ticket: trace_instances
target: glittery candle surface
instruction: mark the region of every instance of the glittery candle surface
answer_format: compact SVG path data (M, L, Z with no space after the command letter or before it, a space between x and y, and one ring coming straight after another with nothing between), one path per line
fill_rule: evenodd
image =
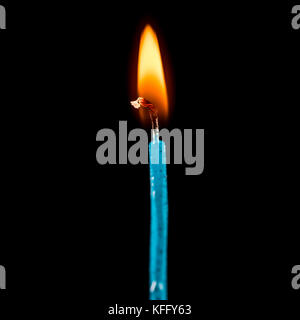
M150 167L150 182L151 214L150 245L150 261L149 280L150 300L167 300L167 257L168 235L168 204L167 181L166 155L165 144L163 141L158 140L149 143Z

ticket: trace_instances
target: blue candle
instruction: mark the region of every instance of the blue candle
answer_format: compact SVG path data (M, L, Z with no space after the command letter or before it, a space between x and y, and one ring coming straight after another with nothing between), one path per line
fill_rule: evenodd
M168 235L168 203L167 180L166 157L166 150L165 143L159 139L159 134L158 130L152 130L152 140L149 144L150 170L150 188L151 210L150 244L150 255L149 278L150 300L167 300L167 257Z

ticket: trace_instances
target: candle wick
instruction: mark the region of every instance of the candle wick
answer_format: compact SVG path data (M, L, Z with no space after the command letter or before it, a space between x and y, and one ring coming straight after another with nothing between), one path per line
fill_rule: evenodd
M156 129L159 130L158 113L156 106L155 106L150 102L144 98L143 97L139 97L136 101L132 101L131 104L131 105L137 109L138 109L141 107L148 110L150 116L152 127L152 129Z
M143 97L139 97L136 101L132 101L131 104L131 105L137 109L138 109L141 107L148 110L149 113L152 126L152 141L158 141L159 139L159 129L158 112L156 106L144 98Z

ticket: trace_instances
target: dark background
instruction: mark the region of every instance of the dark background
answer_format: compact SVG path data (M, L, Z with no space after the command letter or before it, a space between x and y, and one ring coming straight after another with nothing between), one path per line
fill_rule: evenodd
M299 174L296 164L297 128L296 118L297 66L296 39L299 35L290 28L291 6L251 4L243 5L234 3L188 4L161 3L133 4L62 6L54 2L47 4L26 4L14 7L7 4L8 18L6 34L1 31L1 96L3 112L2 134L5 151L3 158L3 224L1 231L0 263L8 268L8 294L19 296L20 291L35 297L36 293L77 292L97 300L98 293L108 303L146 301L148 297L149 175L147 166L93 166L91 157L92 137L102 128L118 129L119 120L128 120L128 130L141 126L129 104L135 97L133 76L139 36L145 23L150 22L156 29L162 48L164 62L168 69L168 83L173 108L166 128L205 128L205 172L199 176L185 176L185 166L168 166L170 218L169 241L169 298L174 301L195 301L206 308L217 305L225 312L238 312L235 308L236 303L254 313L262 306L264 314L291 309L299 293L291 289L291 267L298 263L296 219L296 190L293 186Z

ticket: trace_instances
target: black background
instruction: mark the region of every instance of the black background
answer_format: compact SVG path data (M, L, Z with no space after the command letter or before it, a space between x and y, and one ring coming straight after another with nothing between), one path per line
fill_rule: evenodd
M199 176L185 176L184 166L168 166L170 218L169 256L169 298L174 301L196 301L203 308L218 306L225 312L237 314L236 304L255 314L260 306L265 314L291 309L299 293L291 289L291 267L298 263L296 216L296 190L293 185L300 173L296 166L297 126L296 119L297 65L296 38L300 36L290 26L290 6L230 3L188 4L161 3L96 5L26 4L15 6L2 2L8 8L7 30L1 33L1 104L3 111L2 139L5 150L3 157L3 225L1 229L0 263L6 266L8 274L8 294L17 297L22 293L36 298L37 293L78 293L108 303L146 301L148 297L149 179L147 166L101 166L92 164L92 140L99 129L106 128L118 129L119 120L128 120L128 130L141 126L128 102L136 97L134 90L134 68L139 36L145 23L150 22L156 28L162 48L164 62L168 69L168 84L173 108L166 128L205 128L205 172Z

